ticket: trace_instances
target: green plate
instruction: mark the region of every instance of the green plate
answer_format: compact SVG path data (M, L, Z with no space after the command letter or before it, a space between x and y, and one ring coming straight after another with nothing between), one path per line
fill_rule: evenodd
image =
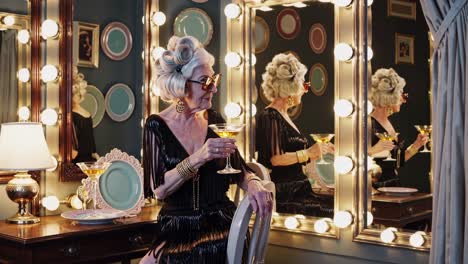
M334 155L332 154L324 154L323 159L329 164L317 164L316 162L315 166L317 173L322 181L326 184L329 185L334 186L335 182L334 167ZM319 161L318 159L317 162Z
M80 104L82 107L90 113L93 121L93 127L95 127L101 122L104 115L105 108L104 101L104 97L100 90L96 87L92 85L88 85L86 88L87 92L84 97L84 99Z
M309 80L311 84L311 90L315 95L320 96L324 94L326 90L328 83L328 76L326 68L322 65L322 64L318 63L312 66L309 73Z
M112 22L107 25L102 32L101 37L101 46L104 53L110 58L114 60L122 60L128 56L132 48L132 36L130 31L126 25L122 23L118 22Z
M134 95L131 89L125 84L121 83L117 83L110 88L106 95L105 101L106 111L112 120L119 122L127 120L132 114L135 107L135 100Z
M174 24L174 34L179 37L188 36L192 36L199 40L206 47L210 42L212 38L213 30L213 24L210 18L206 12L201 9L197 8L187 8L180 12L175 19Z
M142 194L142 184L139 176L136 170L129 163L122 161L113 161L111 165L99 179L99 190L104 201L114 209L123 210L128 210L134 207L139 201L140 197Z

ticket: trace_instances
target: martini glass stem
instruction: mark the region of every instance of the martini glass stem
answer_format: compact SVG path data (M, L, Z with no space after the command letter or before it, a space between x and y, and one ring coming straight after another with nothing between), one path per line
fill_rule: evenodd
M232 170L233 168L231 165L230 154L228 157L227 155L226 161L226 165L225 170Z
M97 181L95 180L91 181L93 182L93 209L96 210L97 200L96 202L97 196Z

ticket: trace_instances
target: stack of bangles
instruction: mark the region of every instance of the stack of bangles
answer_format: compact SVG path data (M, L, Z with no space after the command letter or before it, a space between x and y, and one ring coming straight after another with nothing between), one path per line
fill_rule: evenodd
M418 152L418 148L417 150L413 145L414 144L410 145L407 149L407 151L408 151L410 155L414 155Z
M296 155L297 157L298 163L303 163L308 161L309 159L308 155L307 154L306 150L298 150L300 151L296 151Z
M186 158L181 162L176 165L176 169L179 175L180 175L186 180L187 180L193 177L197 174L197 171L190 162L189 158Z

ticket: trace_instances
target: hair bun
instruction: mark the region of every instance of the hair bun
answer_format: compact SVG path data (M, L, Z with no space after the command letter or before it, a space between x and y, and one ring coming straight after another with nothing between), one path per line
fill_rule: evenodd
M193 56L194 50L192 45L184 44L181 44L177 45L176 49L173 53L174 57L174 63L178 65L184 65L189 62L192 58Z
M292 72L291 65L289 64L280 64L277 69L276 72L276 76L277 74L278 79L284 80L286 79L290 79L294 77L294 73Z

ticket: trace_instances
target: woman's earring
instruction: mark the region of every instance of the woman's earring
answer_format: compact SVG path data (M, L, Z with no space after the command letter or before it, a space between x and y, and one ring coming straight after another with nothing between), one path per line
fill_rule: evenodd
M292 97L288 97L288 101L287 102L289 107L293 106L293 102L294 104Z
M177 113L181 113L184 112L185 108L185 105L183 101L179 99L176 104L176 111Z
M394 112L392 108L387 108L387 115L389 116L393 114Z

